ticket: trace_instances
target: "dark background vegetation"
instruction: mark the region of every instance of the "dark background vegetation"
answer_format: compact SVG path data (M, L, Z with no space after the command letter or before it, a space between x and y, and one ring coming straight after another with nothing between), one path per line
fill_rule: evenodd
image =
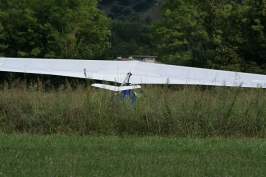
M164 63L227 70L265 74L266 44L265 38L266 6L262 0L194 0L190 1L182 0L93 0L89 1L81 0L48 0L44 1L34 0L2 0L0 4L0 56L10 57L48 58L99 59L111 60L119 56L126 57L133 55L158 55L158 60Z

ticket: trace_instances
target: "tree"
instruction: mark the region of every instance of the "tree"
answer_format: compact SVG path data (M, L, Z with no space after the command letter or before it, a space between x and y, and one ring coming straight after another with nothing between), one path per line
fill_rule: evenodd
M263 24L265 24L265 8L262 1L252 0L244 0L240 2L236 0L227 1L223 0L193 0L189 1L181 0L165 0L162 6L163 19L154 26L155 36L155 42L158 53L167 63L179 64L202 67L240 71L248 71L249 67L255 68L265 60L265 39L264 35L265 30ZM253 72L262 72L262 70L257 69ZM255 54L256 49L260 50Z
M131 4L131 0L121 0L122 5L127 6Z
M243 18L241 27L244 35L246 39L245 44L240 47L239 51L240 53L244 58L247 64L246 70L251 72L255 72L266 73L266 63L265 65L266 59L266 30L265 26L266 22L266 2L263 0L243 0L242 4L247 8L245 16L245 18Z
M112 3L114 0L101 0L100 3L101 4L105 5L108 4Z
M164 62L174 64L197 65L202 58L203 51L202 51L204 43L208 42L208 37L206 32L203 26L203 21L205 14L199 10L194 0L189 2L182 0L178 0L173 1L167 0L163 4L162 9L163 15L163 19L155 25L154 29L155 33L155 43L158 50L158 54ZM203 63L203 61L200 62Z
M34 2L32 1L2 1L0 4L1 13L0 15L2 27L2 38L0 39L0 43L6 47L1 47L1 53L5 56L19 56L17 57L31 56L35 57L40 53L40 49L38 44L38 35L36 31L38 31L37 19L34 12L31 7Z
M116 3L113 4L110 10L110 12L114 13L114 14L118 15L122 14L122 12L124 8L124 6L123 6L116 2Z
M142 0L137 2L133 5L133 9L138 12L139 12L147 8L148 8L149 4L146 0Z
M108 38L110 34L109 25L110 21L103 12L97 8L97 0L92 0L88 1L82 0L45 0L41 1L37 0L5 0L0 3L1 14L0 15L3 31L4 38L0 38L1 44L7 45L8 47L1 49L3 54L10 57L24 57L57 58L84 58L95 59L100 57L110 45Z
M122 11L123 15L127 16L130 15L131 15L132 10L130 9L132 8L126 7L127 8L123 9L123 13Z

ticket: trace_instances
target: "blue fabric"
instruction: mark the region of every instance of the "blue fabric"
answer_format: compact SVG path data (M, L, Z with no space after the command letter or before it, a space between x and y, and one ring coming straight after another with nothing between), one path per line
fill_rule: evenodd
M134 93L134 91L130 90L126 90L122 91L123 98L124 97L129 96L132 101L135 102L136 101L136 97Z
M123 99L124 100L128 95L131 100L132 100L131 107L134 107L134 105L136 101L137 98L133 90L123 90L120 95L119 98L119 100Z

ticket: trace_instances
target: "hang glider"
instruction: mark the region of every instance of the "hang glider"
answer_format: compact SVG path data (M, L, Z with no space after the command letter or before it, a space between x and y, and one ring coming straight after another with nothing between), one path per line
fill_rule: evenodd
M86 78L94 80L100 80L118 83L118 86L113 86L102 84L93 84L92 86L116 91L120 91L129 89L140 88L140 84L177 84L200 85L223 86L228 86L232 87L236 86L257 88L258 87L266 88L266 75L237 72L207 69L169 65L165 64L149 63L137 61L127 61L93 60L81 60L59 59L42 59L20 58L0 58L0 71L12 72L29 73L53 75L81 78Z

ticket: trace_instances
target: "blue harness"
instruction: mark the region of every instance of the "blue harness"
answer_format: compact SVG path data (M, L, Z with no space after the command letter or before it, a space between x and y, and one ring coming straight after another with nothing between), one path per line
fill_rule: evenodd
M131 107L134 107L135 101L136 103L137 98L133 90L123 90L120 95L119 98L119 100L123 100L123 101L128 97L132 100Z

